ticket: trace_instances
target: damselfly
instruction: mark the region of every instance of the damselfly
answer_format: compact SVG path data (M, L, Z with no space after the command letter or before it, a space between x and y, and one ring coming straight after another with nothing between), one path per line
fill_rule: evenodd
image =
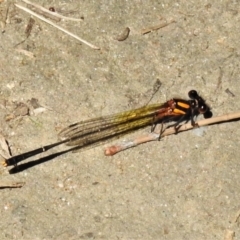
M66 151L76 151L85 147L103 143L110 139L118 137L147 126L152 126L152 130L158 123L165 124L163 123L174 121L174 125L177 133L177 128L179 127L181 122L190 120L192 125L196 125L194 119L198 114L203 114L206 119L212 116L211 111L203 99L195 90L191 90L188 94L190 99L188 100L174 98L162 104L152 104L136 109L103 117L100 117L76 123L64 128L59 134L60 141L19 155L14 156L4 161L4 166L16 165L19 162L33 156L65 143L68 146L73 146Z

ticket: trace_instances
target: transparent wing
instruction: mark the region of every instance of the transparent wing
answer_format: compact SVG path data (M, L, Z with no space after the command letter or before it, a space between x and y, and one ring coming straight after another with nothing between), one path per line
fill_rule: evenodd
M68 140L66 145L73 146L79 146L79 148L101 142L104 142L110 139L129 133L133 131L147 126L153 124L157 121L157 122L161 122L161 118L164 119L169 109L166 104L153 104L137 109L128 111L103 117L96 118L89 120L73 124L62 130L59 134L60 140Z

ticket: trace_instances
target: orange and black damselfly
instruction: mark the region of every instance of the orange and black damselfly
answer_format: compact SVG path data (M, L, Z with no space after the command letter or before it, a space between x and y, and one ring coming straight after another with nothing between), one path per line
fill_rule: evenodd
M190 120L192 125L196 125L193 118L202 113L206 119L212 116L210 109L202 98L198 94L195 90L191 90L188 94L190 99L188 100L174 98L162 104L152 104L136 109L120 113L79 122L71 125L62 130L59 134L61 141L18 155L12 157L4 161L4 166L16 165L18 163L26 159L65 143L67 146L71 146L73 147L61 153L64 153L70 151L76 151L82 148L102 143L110 139L129 133L133 131L150 125L153 129L156 124L174 121L176 132L181 122Z

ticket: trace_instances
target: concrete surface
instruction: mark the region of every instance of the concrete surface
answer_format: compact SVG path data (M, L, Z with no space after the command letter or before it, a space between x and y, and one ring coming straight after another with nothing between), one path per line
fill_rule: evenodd
M30 35L22 44L16 45L26 38L25 31L30 15L10 4L6 25L2 24L2 30L6 31L0 35L0 103L1 133L7 140L14 155L57 141L57 134L60 129L74 122L143 106L152 98L154 84L158 78L163 84L150 102L163 102L173 97L187 98L187 92L191 89L196 89L209 103L215 116L236 111L240 108L240 70L239 66L240 44L240 8L239 1L224 0L220 1L138 1L46 1L42 0L37 2L46 8L54 7L64 15L85 19L81 22L60 21L58 24L95 45L99 46L102 50L94 50L36 18ZM240 174L239 121L205 127L202 137L192 131L170 136L159 142L148 143L120 153L111 158L103 155L104 145L77 153L69 153L16 174L9 174L10 168L1 167L1 185L24 182L24 187L15 189L1 188L0 215L0 239L146 239L223 240L240 239L239 219L240 211ZM31 98L36 98L46 111L34 115L31 108L30 115L14 116L14 109L22 104L29 107ZM140 34L142 29L175 20L175 22L158 30L144 35ZM4 23L8 5L13 2L5 0L0 3L1 22ZM127 27L131 28L130 35L125 41L114 40ZM28 160L31 161L66 148L62 147ZM146 128L135 134L139 134L151 130ZM226 88L230 90L235 96L225 92Z

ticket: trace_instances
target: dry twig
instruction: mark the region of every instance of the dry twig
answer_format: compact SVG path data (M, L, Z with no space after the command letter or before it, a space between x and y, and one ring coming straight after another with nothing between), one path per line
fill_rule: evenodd
M2 189L11 188L9 189L14 188L19 188L23 187L25 183L23 182L15 182L17 183L9 184L5 184L1 185L0 183L0 190Z
M27 0L21 0L35 9L33 9L33 10L44 16L52 19L58 21L62 20L61 19L73 21L84 21L81 19L73 18L64 16L59 14L56 12L49 11L49 10L37 4L31 2Z
M129 148L134 147L143 143L149 142L151 141L155 141L159 140L160 132L153 132L142 136L140 136L135 139L117 144L106 148L104 152L106 156L111 156L121 151L125 150ZM214 124L221 122L225 122L236 119L240 119L240 112L236 112L236 113L227 114L225 115L212 118L206 119L201 120L197 123L199 127ZM166 136L168 135L175 134L176 132L174 127L172 127L167 129L161 134L161 138ZM194 128L193 127L189 122L188 124L184 124L179 127L178 132L186 131Z
M76 35L61 27L51 21L40 15L36 13L25 7L18 4L15 4L15 6L32 15L53 26L58 29L69 35L83 43L96 50L99 50L100 48L90 43L85 40L84 40Z
M141 34L143 35L153 31L155 31L159 29L163 28L171 24L171 23L175 23L177 21L173 20L172 21L163 23L150 27L146 28L141 30Z
M7 159L11 157L11 154L9 146L7 141L1 133L0 135L0 148L1 146L0 151L0 155L5 159Z

